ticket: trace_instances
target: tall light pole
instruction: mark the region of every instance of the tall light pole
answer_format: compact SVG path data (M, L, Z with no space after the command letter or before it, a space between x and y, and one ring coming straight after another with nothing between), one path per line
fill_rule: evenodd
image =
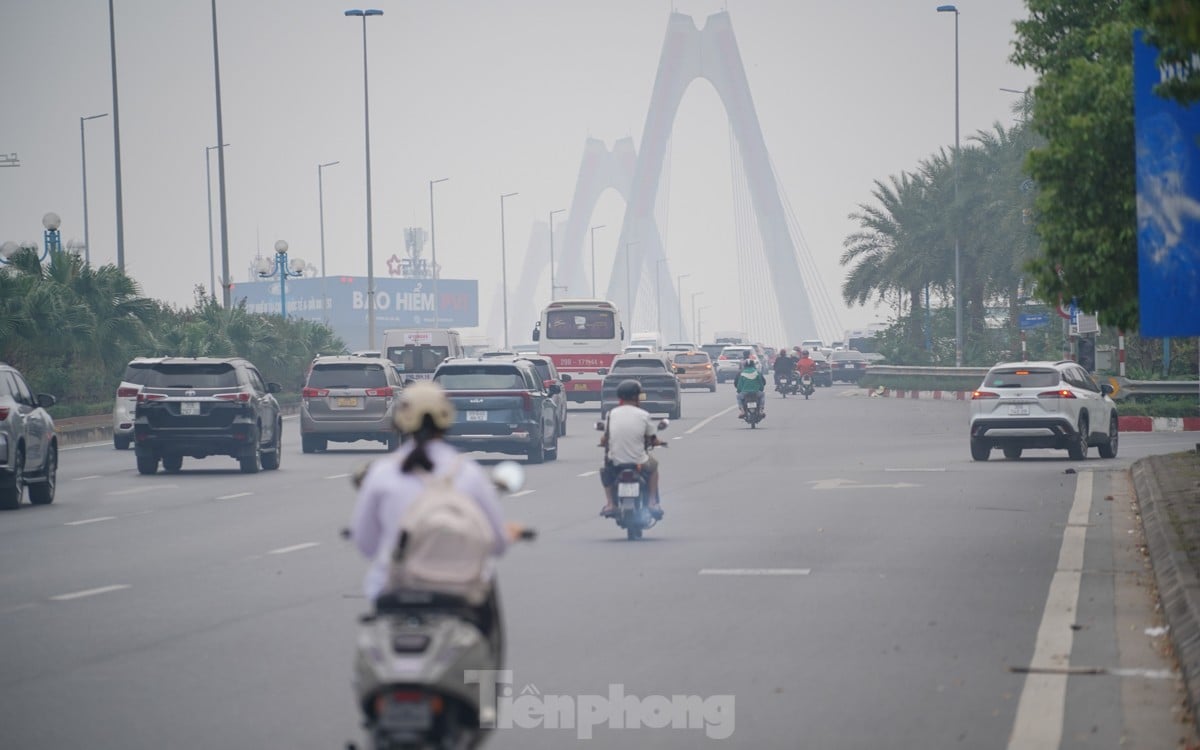
M107 113L80 117L81 146L82 182L83 201L84 241L85 262L90 266L90 243L88 213L87 188L86 153L85 131L84 126L86 121L106 117Z
M502 275L502 288L504 337L504 349L508 350L509 343L508 307L507 286L507 273L505 227L505 210L504 201L506 198L518 195L520 193L515 192L500 194L501 223Z
M696 298L704 293L702 291L698 291L691 294L691 305L692 311L691 318L693 327L694 341L699 346L701 342L697 325Z
M324 324L329 325L325 253L325 239L323 205L323 169L329 167L340 164L340 160L318 164L319 204L319 219L322 293L322 310Z
M431 254L434 302L434 328L440 328L440 299L438 288L439 271L436 252L436 233L434 219L434 185L448 180L448 177L429 181L430 207L430 222Z
M209 296L215 300L216 296L216 286L215 263L212 223L212 215L210 154L212 150L219 148L221 146L205 146L206 168L206 190L208 221L208 232L210 263L210 283ZM223 146L228 147L228 143Z
M110 25L110 44L112 93L113 103L112 107L114 146L115 198L117 259L118 270L123 273L125 269L124 255L123 208L120 143L117 64L115 46L115 22L113 6L113 0L109 0L108 4ZM213 1L214 32L214 47L215 45L215 0ZM219 88L218 91L218 129L220 129L219 104Z
M596 298L596 283L595 260L595 256L594 233L596 229L600 229L605 227L605 225L595 225L590 228L591 248L591 276L592 298Z
M656 333L662 335L661 314L660 270L663 264L667 262L667 259L659 259L656 264L655 271L656 312Z
M232 279L229 272L229 259L228 236L227 205L225 183L225 171L224 148L223 123L221 104L221 95L216 5L216 0L211 0L215 91L217 128L218 176L218 195L222 264L222 276L221 281L223 306L227 309L232 306L231 293Z
M551 302L556 298L556 285L554 263L554 216L558 213L565 212L566 208L549 211L550 254L550 272Z
M700 316L704 310L710 309L711 306L702 306L697 310L696 329L696 337L698 341L702 339L702 326Z
M373 264L373 244L372 221L370 140L369 121L369 101L367 53L366 19L371 16L382 16L384 11L376 9L366 10L345 10L344 16L362 18L364 99L365 165L366 197L366 227L368 287L367 294L368 316L368 349L375 349L375 322L376 318L374 273Z
M683 310L682 303L683 298L682 279L690 277L690 274L678 274L676 291L677 289L678 313L678 325L679 341L684 341L686 334L684 327L682 314Z
M630 275L630 259L632 246L637 245L639 241L635 240L626 242L626 262L625 266L626 276L626 303L628 318L630 326L630 333L632 336L633 324L633 304L631 292Z
M937 7L937 12L949 12L954 14L955 24L955 139L954 162L954 190L955 212L958 208L959 174L960 148L959 113L959 11L955 5L942 5ZM955 313L956 347L955 351L956 367L961 367L963 363L963 347L960 257L960 245L958 221L954 219L955 249Z

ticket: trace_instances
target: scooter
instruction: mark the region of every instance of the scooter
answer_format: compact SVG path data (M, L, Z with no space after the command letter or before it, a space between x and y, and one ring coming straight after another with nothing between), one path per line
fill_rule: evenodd
M815 387L812 376L809 374L805 374L800 376L798 388L800 393L801 393L807 401L815 391Z
M374 611L361 617L356 647L354 689L369 750L447 750L479 747L498 720L496 705L481 705L481 684L466 680L468 670L500 670L503 666L498 610L486 605L479 607L460 597L425 591L394 591L377 599ZM524 484L524 469L512 460L497 464L491 476L500 491L511 494ZM526 528L518 539L527 541L536 538L536 532ZM346 750L357 750L358 746L348 742Z
M777 392L781 394L784 399L789 395L798 395L802 392L800 382L795 373L789 373L777 379L775 388Z
M612 516L619 527L625 530L629 541L641 540L644 531L655 526L659 520L650 512L650 490L648 480L636 465L628 464L615 465L611 470L615 473L617 509ZM650 453L656 446L669 447L669 444L659 440L655 436L646 438L646 450ZM669 420L664 419L659 422L657 429L661 431L669 427ZM602 432L605 428L605 422L597 422L596 428Z
M752 429L756 429L757 424L765 418L765 413L763 409L763 394L760 392L752 392L745 395L745 413L741 418L749 424Z

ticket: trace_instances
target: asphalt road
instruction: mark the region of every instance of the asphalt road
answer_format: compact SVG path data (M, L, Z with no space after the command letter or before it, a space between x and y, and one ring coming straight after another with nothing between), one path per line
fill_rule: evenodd
M1133 458L1190 448L1194 434L1124 434L1118 459L1070 462L1064 452L1028 451L1022 461L971 462L966 441L966 404L865 398L849 387L819 389L812 401L769 399L767 421L751 432L729 412L733 391L725 385L716 394L686 393L683 416L664 434L673 445L660 451L666 519L640 542L630 543L612 522L601 519L594 412L575 410L557 462L529 468L526 489L504 501L510 517L540 528L539 541L513 550L502 564L513 699L523 694L524 726L498 731L489 748L560 748L591 731L589 747L982 748L1116 746L1133 735L1142 747L1170 746L1183 730L1173 717L1177 686L1143 629L1155 624L1128 507L1126 469ZM361 462L381 455L374 445L303 456L293 418L281 471L242 476L231 458L186 461L180 475L138 476L132 454L97 445L63 451L57 502L0 516L0 748L328 748L359 736L349 677L363 563L338 535L354 502L347 475ZM1026 675L1011 670L1027 667L1129 669L1128 675ZM671 696L691 696L691 726L649 728L672 718ZM625 727L602 711L613 694L623 697ZM549 705L560 725L536 712Z

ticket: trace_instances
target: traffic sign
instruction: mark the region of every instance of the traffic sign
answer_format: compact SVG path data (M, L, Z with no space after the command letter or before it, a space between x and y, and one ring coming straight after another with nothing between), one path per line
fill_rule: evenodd
M1019 316L1019 326L1021 330L1026 330L1036 328L1043 327L1049 324L1049 313L1021 313Z

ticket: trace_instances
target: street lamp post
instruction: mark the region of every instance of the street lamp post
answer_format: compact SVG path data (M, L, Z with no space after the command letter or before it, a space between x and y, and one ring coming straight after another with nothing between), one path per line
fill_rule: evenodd
M959 115L959 11L955 5L942 5L937 7L937 12L949 12L954 14L955 24L955 139L954 162L954 198L956 212L958 207L960 146ZM956 367L963 367L963 348L960 255L960 243L958 223L955 219L955 291Z
M288 255L288 243L283 240L279 240L274 244L275 258L260 258L256 271L261 278L271 278L278 276L280 280L281 310L283 317L287 319L286 296L286 278L291 277L298 277L303 275L305 267L304 261L297 258L289 260Z
M322 290L322 311L324 324L329 325L326 272L324 219L323 206L323 178L322 169L340 164L340 160L318 164L319 202L319 220Z
M373 258L372 210L371 191L369 109L366 21L367 17L383 15L383 11L376 9L366 10L345 10L344 15L348 17L362 17L363 58L365 158L367 262L368 284L367 296L368 314L368 349L375 349L375 324L376 318Z
M218 177L218 196L220 231L222 255L222 300L224 308L229 309L232 305L231 294L232 280L229 267L228 227L224 148L221 144L225 144L224 140L220 76L216 0L212 0L211 4L213 43L214 73L217 129Z
M38 252L38 247L36 242L32 241L27 241L19 243L11 241L7 241L0 245L0 264L6 265L10 263L12 256L18 252L23 251ZM48 254L48 250L44 250L41 254L38 261L40 263L44 261Z
M550 274L551 296L551 301L555 300L556 284L554 265L554 218L555 214L565 212L566 208L549 211L550 256Z
M591 248L591 276L592 298L596 298L596 283L595 260L595 256L594 233L596 229L600 229L605 227L605 225L595 225L590 228Z
M87 189L86 152L85 130L84 126L86 121L109 116L105 113L96 115L80 117L81 145L82 182L83 200L84 236L84 246L85 262L90 266L90 242L88 212Z
M677 284L678 320L678 324L677 328L679 336L679 341L683 341L686 337L683 321L682 312L683 311L682 304L683 297L682 280L691 276L688 274L679 274L677 277Z
M117 266L119 271L125 273L122 180L120 142L117 63L115 44L115 24L113 0L108 0L110 28L111 79L113 104L112 108L114 148L115 197ZM216 43L216 32L215 23L216 19L215 0L213 0L214 52ZM219 76L218 79L218 130L220 130L219 89Z
M655 271L656 312L656 331L660 336L662 332L661 317L661 304L660 279L660 273L662 265L668 261L665 259L659 259L656 264Z
M507 273L505 227L505 211L504 200L509 197L516 196L517 192L500 194L501 223L502 275L502 288L503 322L504 330L503 334L504 344L504 349L508 350L509 342L508 306L507 285Z
M211 179L210 154L213 149L221 148L221 146L205 146L206 170L206 187L208 218L208 232L210 263L210 285L209 294L214 300L216 296L215 264L212 223ZM222 144L226 147L230 144Z
M696 335L697 341L702 340L702 324L701 319L703 311L708 309L712 306L702 306L697 310L696 329Z
M47 212L43 217L42 221L44 228L44 251L42 259L46 257L52 252L61 252L61 240L59 228L61 225L61 220L58 214L51 212Z
M704 293L702 291L698 291L691 294L691 300L693 332L695 337L694 341L698 346L701 342L697 324L696 298Z
M430 222L431 254L434 307L434 328L440 328L440 298L438 290L439 271L436 252L436 233L434 219L434 185L448 180L448 177L429 181L430 205Z

